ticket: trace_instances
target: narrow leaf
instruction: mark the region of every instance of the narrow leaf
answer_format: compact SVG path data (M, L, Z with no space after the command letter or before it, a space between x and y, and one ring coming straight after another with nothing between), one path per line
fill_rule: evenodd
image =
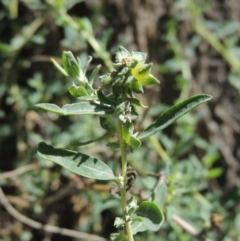
M142 102L139 100L135 98L127 98L127 100L131 102L132 105L134 105L142 107L146 107L148 106L144 106Z
M89 140L84 142L76 141L71 143L70 146L81 146L91 144L91 143L99 141L107 138L113 134L111 133L107 133L102 136L95 139Z
M61 115L76 115L87 114L98 115L102 115L113 112L111 108L109 107L93 103L87 102L78 102L80 103L68 104L65 105L61 108L54 104L47 103L43 103L35 105L36 107Z
M148 228L149 230L156 231L159 229L164 220L164 218L163 214L160 209L154 202L144 201L140 204L140 205L136 212L137 215L142 218L144 226Z
M86 101L94 101L98 100L98 97L95 95L91 96L84 96L78 97L79 100Z
M98 73L101 67L101 65L98 65L93 71L88 79L89 83L89 84L93 84L93 81L96 76Z
M62 63L65 70L68 74L70 76L74 78L78 77L80 76L80 72L81 70L79 64L73 55L72 52L68 51L64 51L62 55Z
M60 71L63 75L68 76L68 74L65 70L57 61L52 58L51 59L51 60L56 68Z
M75 173L89 178L92 178L100 180L113 180L116 178L115 177L110 167L103 162L97 159L84 154L79 152L76 152L64 149L56 148L43 142L40 142L38 148L38 153L41 157L45 159L50 160Z
M141 80L142 85L146 85L146 86L155 84L159 84L160 82L158 79L151 74L149 74L147 78L142 80L142 82Z
M138 139L142 139L148 137L165 128L171 124L180 117L187 113L188 112L192 109L204 102L209 101L212 97L206 94L202 94L200 95L193 96L188 99L181 102L173 106L161 114L156 121L147 127L144 131L139 134Z
M100 102L107 105L116 105L116 102L107 97L102 91L100 88L98 91L97 89L97 95Z

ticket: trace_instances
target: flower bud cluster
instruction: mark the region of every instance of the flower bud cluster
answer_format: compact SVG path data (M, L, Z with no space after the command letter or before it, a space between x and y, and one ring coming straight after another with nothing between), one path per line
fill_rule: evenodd
M142 86L146 85L146 86L159 83L159 82L154 76L150 74L152 63L146 64L145 63L146 58L146 54L141 52L130 52L121 46L116 54L116 63L114 64L115 70L112 72L107 74L100 77L102 81L102 87L109 89L109 88L120 87L124 88L129 93L132 91L138 93L143 93L143 89Z

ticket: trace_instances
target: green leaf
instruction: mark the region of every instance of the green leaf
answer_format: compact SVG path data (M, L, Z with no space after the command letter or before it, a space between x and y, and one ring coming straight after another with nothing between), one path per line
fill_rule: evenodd
M99 141L105 139L111 135L113 133L107 133L102 136L95 139L89 140L84 142L76 141L71 143L70 146L81 146L91 144L91 143Z
M147 230L148 229L144 226L142 218L138 217L135 217L132 221L131 225L132 229L133 236L134 235L138 233L138 232L142 232Z
M204 94L199 94L201 95L197 95L190 97L190 98L179 103L173 106L161 114L156 121L147 127L144 131L139 134L138 139L142 139L148 137L165 128L171 124L180 117L187 113L188 112L192 109L204 102L208 101L212 98L210 95Z
M167 187L165 183L166 182L162 182L158 184L154 190L154 194L153 201L161 208L163 208L167 195Z
M206 178L211 179L217 178L222 175L222 173L225 171L220 167L215 167L217 168L213 168L208 171L206 175Z
M78 22L82 29L81 29L84 33L85 35L87 32L88 36L90 33L90 35L92 34L93 36L93 30L91 21L87 18L83 17L84 18L80 18L79 17Z
M113 241L126 241L126 238L123 232L119 232L121 233L111 233L110 236L110 240Z
M145 201L143 201L138 208L135 213L140 217L142 218L144 226L150 230L155 231L157 231L160 227L164 220L164 216L162 212L158 206L153 202Z
M240 73L238 72L233 72L228 75L228 79L231 85L239 91L240 89L240 79L239 81L240 77Z
M97 89L97 95L100 102L107 105L116 105L116 102L107 97L102 91L100 88L98 91Z
M96 76L98 73L101 67L101 65L98 65L92 72L89 78L88 77L89 84L93 84L93 81Z
M130 54L128 50L121 46L120 46L117 52L116 53L116 62L117 62L121 63L122 59L128 57L130 57Z
M74 78L76 78L80 76L80 72L81 70L79 64L73 55L72 52L68 51L64 51L62 55L62 60L63 66L65 70L68 74L70 76Z
M142 52L131 52L131 55L132 59L139 61L137 62L140 63L144 63L146 60L147 54Z
M144 92L142 86L141 82L140 84L139 81L135 80L131 83L131 88L134 92L139 93L143 93Z
M50 160L75 173L89 178L92 178L100 180L113 180L116 178L115 177L110 167L103 162L97 159L84 154L79 152L76 152L64 149L56 148L43 142L40 142L38 148L38 153L41 157L45 159Z
M134 128L133 123L127 122L123 124L123 133L122 131L123 135L123 139L126 141L128 140L133 133Z
M118 76L126 75L129 70L129 67L124 67L120 69L117 73Z
M66 115L64 116L73 115L89 114L96 115L104 115L108 113L112 113L113 112L111 108L106 106L100 105L94 103L84 102L78 102L80 103L68 104L65 105L61 108L54 104L47 103L43 103L35 105L36 107L61 115Z
M149 74L147 78L143 80L141 80L141 84L144 85L149 86L147 85L159 84L160 82L158 79L151 74Z
M78 97L79 100L86 101L93 101L98 100L98 97L95 95L91 96L84 96Z
M145 64L141 65L141 66L138 71L139 74L144 74L149 73L151 69L153 64L151 63L147 64Z
M141 141L139 140L135 137L134 136L130 136L130 137L126 142L128 145L135 149L139 148L141 145Z
M113 149L114 150L116 150L120 148L120 146L118 142L111 142L106 145L107 146Z
M134 213L138 207L137 202L137 200L133 195L128 201L127 203L126 212L129 216L130 215Z
M135 98L127 98L128 102L129 100L131 104L134 105L142 107L146 107L145 108L148 106L144 106L142 102L139 100Z
M72 96L76 97L76 98L84 96L88 96L89 95L85 88L82 86L78 86L75 85L71 86L68 90Z
M114 222L114 226L117 228L120 228L124 226L125 223L123 219L118 217L117 216Z
M100 123L101 127L109 132L111 132L115 131L115 127L113 125L108 119L104 117L100 117Z
M207 155L202 158L202 160L205 166L206 164L206 167L211 167L220 157L219 153L215 152L216 153L212 153Z
M123 75L124 76L119 76L113 79L114 80L112 84L112 86L122 86L124 84L125 76Z
M86 74L86 72L88 68L88 67L92 60L92 56L88 56L88 59L86 65L84 67L82 77L84 78ZM81 65L81 61L78 57L78 61L80 67Z
M111 74L109 73L104 75L99 76L99 77L101 81L101 83L104 87L109 88L110 86L110 84L112 80Z
M66 69L62 68L62 66L55 60L51 58L51 60L56 68L60 71L63 75L68 76L68 73L64 70Z

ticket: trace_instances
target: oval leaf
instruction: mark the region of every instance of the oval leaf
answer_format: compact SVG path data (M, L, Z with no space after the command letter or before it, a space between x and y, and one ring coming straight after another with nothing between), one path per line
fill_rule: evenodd
M133 219L131 224L132 230L133 235L137 234L138 232L142 232L147 230L148 229L144 226L142 218L138 217L137 217Z
M84 96L88 96L89 95L85 88L82 86L78 86L72 85L74 86L71 86L68 90L72 96L76 97L76 98Z
M163 208L167 195L167 187L165 183L166 182L162 182L158 184L154 190L154 194L153 197L154 195L153 201L161 208Z
M149 230L156 231L159 229L164 220L164 216L162 212L158 206L153 202L145 201L143 201L140 205L136 212L137 215L142 218L144 226L148 228Z
M115 177L110 167L103 162L95 158L89 156L82 153L72 151L58 148L54 148L54 147L43 142L40 142L38 148L38 153L41 157L45 159L50 160L75 173L89 178L92 178L100 180L113 180L116 178Z
M188 99L181 102L173 106L161 114L156 121L147 127L144 131L139 134L138 139L142 139L148 137L165 128L171 124L180 117L187 113L188 112L192 109L204 102L208 101L212 98L210 95L202 94L200 95L193 96Z
M80 103L68 104L65 105L61 108L54 104L46 103L42 103L35 105L36 107L61 115L67 115L65 116L72 115L90 114L97 115L102 115L113 112L111 108L109 107L93 103L87 102L78 102Z

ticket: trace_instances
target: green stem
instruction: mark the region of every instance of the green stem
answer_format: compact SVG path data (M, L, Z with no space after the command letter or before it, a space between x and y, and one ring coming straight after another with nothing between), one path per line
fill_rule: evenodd
M126 188L127 170L127 157L126 146L125 142L123 138L123 134L122 123L119 119L118 124L118 131L119 141L121 152L122 170L123 184L120 190L121 192L121 200L123 215L127 237L127 240L130 241L134 241L132 233L130 221L126 220L126 215L127 197Z
M160 157L165 163L169 161L171 161L171 159L168 155L166 151L164 149L161 144L157 139L155 136L150 136L149 138L153 146Z

